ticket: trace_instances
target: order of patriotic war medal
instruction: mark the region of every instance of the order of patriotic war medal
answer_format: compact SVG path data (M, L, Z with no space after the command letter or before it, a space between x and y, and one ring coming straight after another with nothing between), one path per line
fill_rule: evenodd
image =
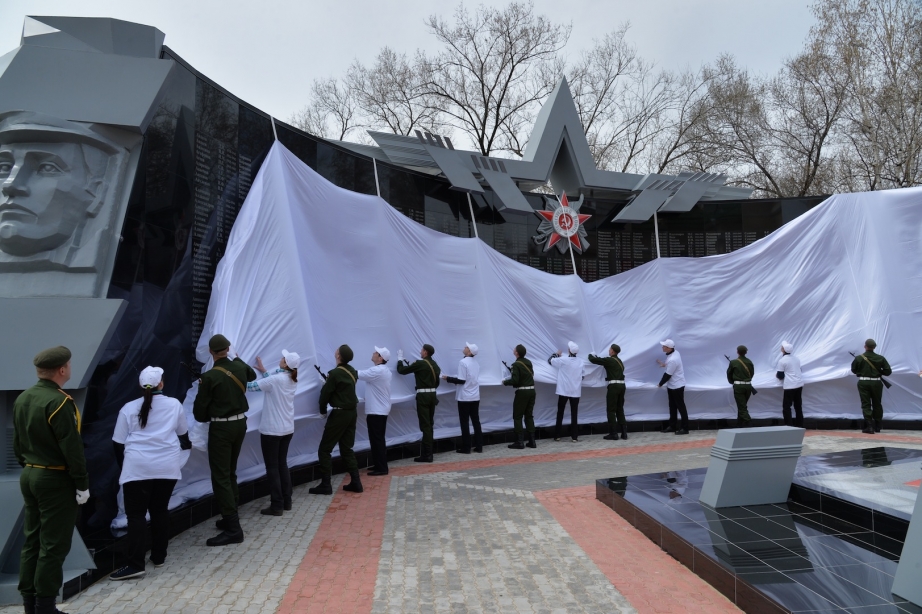
M537 233L533 238L538 245L544 244L545 252L555 245L561 253L565 253L570 247L580 254L589 247L586 230L584 224L592 216L587 214L580 214L579 210L583 203L583 195L574 205L569 204L565 191L559 200L555 198L546 197L547 204L551 208L535 212L541 220Z

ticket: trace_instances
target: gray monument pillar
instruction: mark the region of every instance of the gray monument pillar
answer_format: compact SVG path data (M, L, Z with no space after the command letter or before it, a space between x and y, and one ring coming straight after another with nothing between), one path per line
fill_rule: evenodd
M901 597L922 608L922 496L917 496L913 512L896 572L892 589L892 593Z

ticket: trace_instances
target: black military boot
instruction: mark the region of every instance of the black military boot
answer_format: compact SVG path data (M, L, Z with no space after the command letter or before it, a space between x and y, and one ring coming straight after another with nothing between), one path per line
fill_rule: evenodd
M215 537L206 540L206 545L212 547L234 544L238 544L244 542L244 534L240 525L238 514L235 513L224 518L227 528Z
M523 435L517 435L517 441L507 446L510 449L525 449L525 447Z
M36 614L65 614L56 608L56 597L34 597L34 607L33 612ZM24 607L25 605L25 598L24 600Z
M226 519L223 517L221 518L215 522L215 526L218 530L223 531L227 530L228 529L228 525Z
M610 427L610 433L603 437L604 440L615 440L619 439L619 438L615 430L615 429Z
M24 595L22 596L24 609L25 614L35 614L36 602L36 598L33 594L28 596Z
M672 433L676 432L676 425L672 423L667 423L665 427L659 432L664 433Z
M881 432L882 425L882 421L880 420L876 420L875 418L874 423L874 431L877 433Z
M862 431L862 433L869 434L874 434L874 429L872 425L872 421L870 420L864 420L864 427Z
M434 462L432 451L430 447L424 446L421 452L421 456L414 458L414 462L426 462L430 463Z
M627 440L628 438L627 432L626 429L626 425L621 425L621 431L620 436L622 440Z
M360 479L359 473L356 469L356 471L350 471L351 480L349 484L343 486L343 490L351 492L362 493L364 489Z
M528 440L526 444L527 449L528 448L537 448L534 432L529 432L528 435Z
M333 495L332 491L331 478L327 476L323 476L320 482L317 486L313 487L308 490L309 494Z

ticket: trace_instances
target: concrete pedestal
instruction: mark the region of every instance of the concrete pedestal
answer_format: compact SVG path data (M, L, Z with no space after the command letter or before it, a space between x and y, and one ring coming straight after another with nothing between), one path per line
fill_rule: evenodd
M805 430L801 428L783 426L720 430L712 450L708 470L699 500L713 508L778 503L787 501L797 461L801 453Z
M909 601L918 606L922 607L922 558L922 496L917 496L914 508L896 572L892 589L892 593Z

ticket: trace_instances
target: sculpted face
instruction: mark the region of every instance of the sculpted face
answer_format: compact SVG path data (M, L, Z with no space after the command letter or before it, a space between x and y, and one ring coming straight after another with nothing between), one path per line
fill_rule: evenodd
M91 215L90 209L94 202L99 180L89 175L83 148L80 144L70 142L50 142L46 143L10 143L0 145L0 250L10 255L26 256L54 249L66 242L82 223Z

